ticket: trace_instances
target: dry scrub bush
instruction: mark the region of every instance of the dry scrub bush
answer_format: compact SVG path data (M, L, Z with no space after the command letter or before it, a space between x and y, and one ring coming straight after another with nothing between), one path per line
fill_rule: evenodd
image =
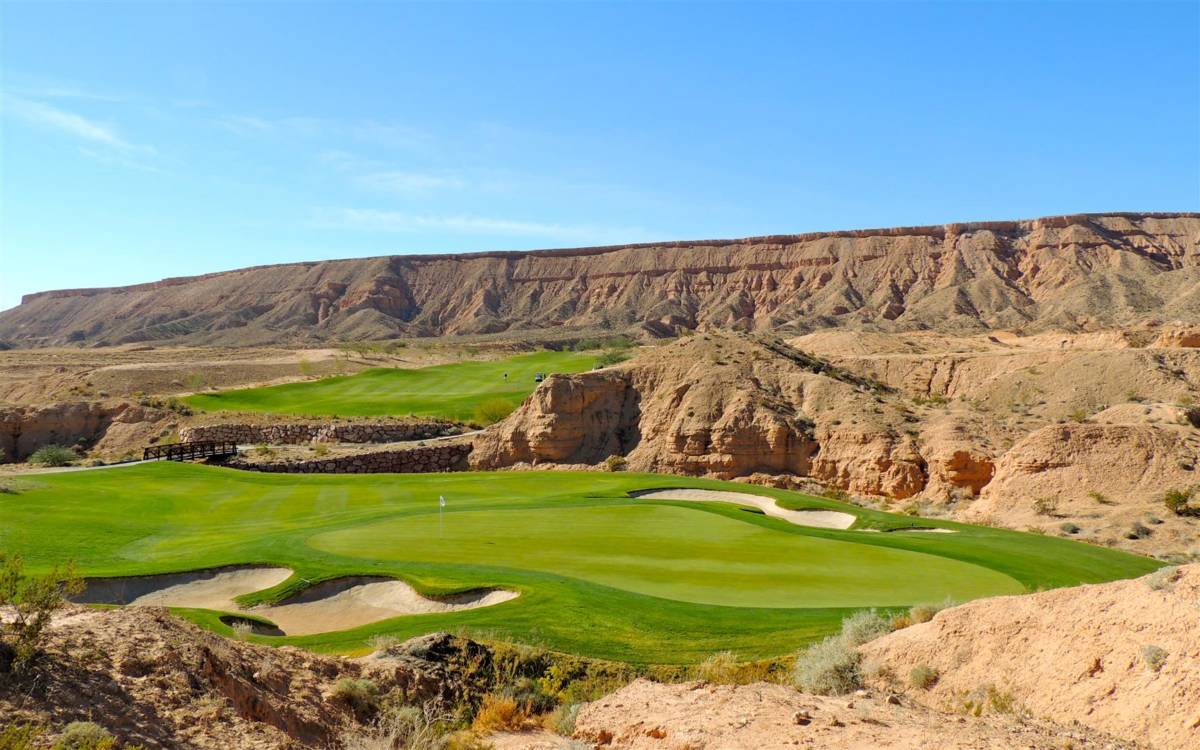
M610 455L605 459L604 463L607 470L611 472L616 472L623 471L627 465L627 460L625 457L617 455Z
M116 741L112 734L96 723L83 721L69 723L54 746L54 750L110 750L116 747Z
M336 682L333 693L333 698L351 711L358 721L366 721L376 714L379 708L380 700L380 694L377 685L369 679L344 678Z
M512 698L492 694L488 694L484 698L472 724L472 729L478 732L499 731L519 731L523 727L526 717Z
M1157 645L1147 645L1142 647L1141 654L1143 660L1148 668L1154 672L1158 672L1165 663L1169 653Z
M1150 589L1155 591L1168 590L1171 586L1179 577L1180 571L1177 566L1168 566L1157 570L1143 577L1143 580Z
M547 729L561 736L570 736L574 733L579 711L582 705L581 703L562 704L549 715L546 725Z
M935 684L939 677L938 671L926 664L919 664L914 666L910 673L910 684L915 688L923 690L927 690Z
M447 741L446 729L451 717L438 715L428 705L422 708L409 705L400 705L388 709L370 727L353 729L341 734L340 747L344 750L393 750L400 748L407 750L445 750L453 744Z
M811 646L797 656L793 672L793 679L798 688L807 692L826 695L843 695L862 686L858 647L892 631L891 620L872 610L855 612L843 621L841 633L829 637Z

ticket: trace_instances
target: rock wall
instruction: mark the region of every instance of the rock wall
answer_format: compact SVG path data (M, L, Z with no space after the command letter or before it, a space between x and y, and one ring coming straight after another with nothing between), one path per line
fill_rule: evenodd
M0 461L22 461L40 447L51 444L72 447L78 444L91 445L100 438L111 423L128 405L116 408L107 407L98 403L74 402L41 407L26 406L0 409Z
M209 441L231 441L243 444L293 445L313 442L380 443L422 440L453 434L460 428L456 423L439 420L422 421L384 422L247 424L243 423L230 423L188 426L180 429L180 442Z
M472 450L472 445L468 443L453 444L371 452L330 458L295 461L267 462L255 462L239 458L224 464L232 468L273 473L421 473L462 471L468 469L468 457Z

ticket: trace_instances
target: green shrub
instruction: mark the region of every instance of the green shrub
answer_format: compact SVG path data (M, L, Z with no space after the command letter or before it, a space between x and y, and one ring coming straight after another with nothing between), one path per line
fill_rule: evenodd
M910 684L915 688L923 690L927 690L935 684L939 678L939 674L937 670L926 664L919 664L914 666L910 673Z
M311 445L311 449L313 454L318 457L322 457L328 455L330 451L329 447L326 443L320 442L313 442Z
M31 724L13 724L0 725L0 750L32 750L36 747L45 747L40 741L45 733L45 729L39 725Z
M548 712L557 706L557 699L547 691L543 687L539 682L527 677L522 677L503 689L501 695L512 700L524 715L535 715Z
M9 618L0 625L0 673L26 671L40 652L44 631L53 613L64 605L66 597L83 591L83 582L75 573L73 564L69 563L63 568L56 567L40 577L26 576L23 572L23 562L20 555L0 552L0 607L9 608Z
M50 467L60 467L70 465L77 457L74 451L65 447L51 444L40 447L27 459L29 463Z
M116 746L116 741L112 734L96 723L85 721L78 721L69 723L54 746L54 750L110 750Z
M380 700L380 695L378 687L372 680L366 679L344 678L336 683L333 693L334 699L348 708L359 721L364 721L374 715L378 711Z
M627 360L630 356L627 352L616 350L608 350L597 357L595 368L601 368L611 366Z
M474 414L475 421L485 426L493 424L502 420L512 413L515 408L511 401L497 397L483 402L476 407Z
M627 460L625 457L617 455L610 455L604 462L606 469L611 472L616 472L623 471L627 465Z
M1142 647L1141 651L1141 655L1146 665L1151 671L1156 672L1160 671L1169 655L1165 650L1158 646L1154 645L1147 645Z
M1191 506L1191 501L1195 493L1195 488L1188 488L1184 489L1175 489L1169 490L1164 494L1163 501L1167 509L1172 513L1178 516L1200 516L1200 506Z

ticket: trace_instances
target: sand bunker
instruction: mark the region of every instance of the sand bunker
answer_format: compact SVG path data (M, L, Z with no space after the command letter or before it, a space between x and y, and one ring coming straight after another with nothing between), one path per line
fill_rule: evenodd
M225 568L174 574L89 580L83 594L74 598L76 602L196 608L247 613L273 621L284 635L304 635L348 629L403 615L451 612L501 604L519 596L515 591L487 589L434 599L425 597L403 581L379 577L353 577L324 581L279 604L243 609L234 601L236 597L275 586L293 575L289 568Z
M888 533L910 532L923 533L949 533L947 534L957 533L955 530L936 527L909 527L907 528L903 528L887 529Z
M643 499L653 499L710 502L723 502L749 506L760 509L768 516L782 519L801 526L836 529L849 529L856 520L856 516L848 513L828 510L793 510L781 508L772 498L745 493L699 489L665 489L637 493L633 496Z

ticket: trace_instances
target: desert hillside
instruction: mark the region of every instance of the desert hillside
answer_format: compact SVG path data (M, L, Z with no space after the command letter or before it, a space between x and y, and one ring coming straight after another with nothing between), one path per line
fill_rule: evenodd
M1148 554L1185 555L1196 553L1197 518L1166 512L1163 493L1196 485L1200 458L1199 409L1200 349L1160 347L1157 333L1149 346L1097 349L1091 337L1005 337L1006 346L991 334L950 340L925 334L872 337L843 332L785 342L770 336L714 332L683 337L669 344L648 348L623 365L585 373L551 376L512 415L476 438L471 463L481 470L514 466L602 466L609 456L621 456L630 470L707 476L814 490L832 487L896 510L1067 536Z
M833 326L885 330L983 330L1012 328L1090 330L1152 319L1200 322L1200 216L1193 214L1113 214L783 236L525 252L383 257L265 266L118 288L61 290L27 295L20 306L0 313L0 341L19 346L147 342L240 345L527 331L556 328L623 329L642 327L654 335L672 335L699 327L804 332Z

